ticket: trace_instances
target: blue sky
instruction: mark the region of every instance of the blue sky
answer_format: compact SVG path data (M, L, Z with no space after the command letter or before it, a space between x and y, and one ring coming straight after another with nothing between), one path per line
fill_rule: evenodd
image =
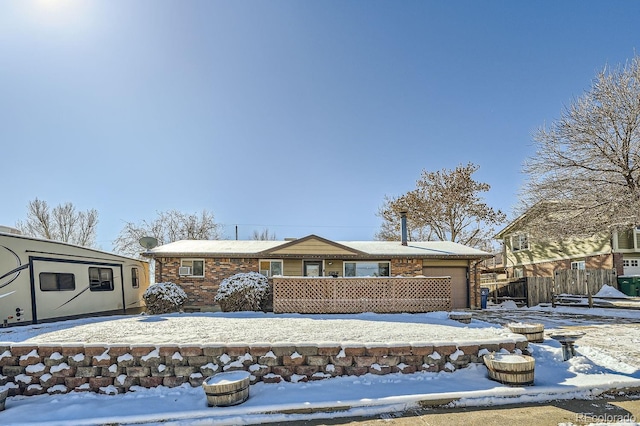
M436 170L473 162L481 167L474 177L491 185L486 202L510 214L523 179L520 165L532 151L532 132L558 117L563 107L588 89L595 74L605 66L624 63L640 49L640 1L324 1L0 0L0 177L3 189L0 224L11 226L25 217L27 203L37 197L53 205L70 201L80 209L97 208L100 218L97 240L107 250L125 223L155 218L156 212L173 209L191 213L209 209L231 239L237 224L241 240L266 227L280 239L315 234L335 240L372 240L381 220L375 215L385 195L399 195L413 187L423 169Z

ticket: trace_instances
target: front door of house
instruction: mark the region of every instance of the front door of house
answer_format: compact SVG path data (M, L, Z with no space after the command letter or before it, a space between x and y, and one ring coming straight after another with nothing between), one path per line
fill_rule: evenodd
M322 262L320 261L304 261L304 276L313 277L317 277L322 276Z

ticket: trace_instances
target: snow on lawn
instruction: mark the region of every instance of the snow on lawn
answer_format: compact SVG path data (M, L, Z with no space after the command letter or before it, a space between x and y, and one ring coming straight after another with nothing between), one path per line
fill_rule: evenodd
M536 362L534 386L511 387L489 380L485 366L475 365L453 372L349 376L305 383L256 384L251 386L249 399L245 403L230 407L207 407L204 390L186 385L176 388L157 387L152 389L136 388L134 392L118 395L100 395L89 392L73 392L63 395L17 396L7 398L7 409L0 413L0 424L25 425L43 424L54 425L132 424L161 425L233 425L357 416L367 416L416 408L424 401L452 400L451 406L483 406L524 403L576 398L591 398L611 389L640 386L640 373L634 360L625 357L631 346L619 345L637 338L638 328L627 324L616 324L612 317L640 317L636 312L603 309L595 316L594 310L573 308L566 325L572 326L583 317L581 324L586 334L576 345L577 356L563 363L560 343L550 339L540 344L529 344ZM325 323L335 328L331 341L343 341L365 336L367 341L386 338L390 335L402 341L422 340L442 332L427 329L444 327L450 331L442 340L454 341L467 333L492 336L509 331L497 325L475 320L469 325L455 323L447 319L445 313L424 314L378 315L373 314L318 316L248 314L166 315L150 317L123 317L91 319L13 328L0 331L0 340L17 342L69 338L81 329L83 334L75 334L75 339L88 338L98 341L110 340L103 330L111 323L125 324L132 329L141 325L138 335L148 340L149 324L171 323L182 318L240 320L250 320L251 328L258 327L260 340L294 340L291 336L304 336L306 341L316 340L310 330L322 330ZM296 326L277 327L290 336L278 334L255 321L277 319L292 323ZM528 314L543 315L541 310L518 309L506 311L510 317L522 322L529 322ZM234 328L233 333L216 335L246 340L248 329ZM205 336L194 331L170 328L181 336ZM371 335L359 330L344 330L354 327L366 327L376 333ZM282 412L295 409L311 411L303 415ZM543 313L547 319L554 317L554 310ZM405 332L405 328L424 334L415 335ZM291 329L304 325L305 331ZM210 327L212 323L202 322L202 326Z
M0 342L51 343L69 343L73 342L115 344L164 344L168 343L185 344L272 343L347 343L351 342L384 344L397 343L473 343L497 341L520 337L501 327L482 323L463 324L449 319L446 312L418 314L303 315L244 312L240 313L202 313L126 316L86 319L4 329L0 329Z

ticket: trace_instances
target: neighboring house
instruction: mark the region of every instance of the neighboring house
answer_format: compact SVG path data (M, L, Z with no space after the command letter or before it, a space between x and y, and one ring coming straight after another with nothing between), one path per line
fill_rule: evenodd
M640 228L636 228L622 232L602 232L590 237L565 239L560 241L546 240L548 241L534 240L526 230L526 218L533 212L529 210L508 225L495 236L503 241L505 268L508 277L534 277L553 276L554 271L561 269L600 269L615 270L617 275L640 275Z
M482 251L452 242L331 241L313 234L300 239L279 241L197 240L183 240L157 247L144 254L156 260L155 275L156 282L170 281L182 285L189 297L189 309L209 310L215 305L214 298L221 281L237 273L256 271L268 276L301 277L319 277L328 276L341 277L450 276L452 284L451 295L453 309L478 306L478 287L474 278L477 262L492 256Z
M483 260L478 266L480 274L480 279L481 283L490 282L495 282L506 278L505 269L504 259L505 257L503 252L493 253L493 257Z

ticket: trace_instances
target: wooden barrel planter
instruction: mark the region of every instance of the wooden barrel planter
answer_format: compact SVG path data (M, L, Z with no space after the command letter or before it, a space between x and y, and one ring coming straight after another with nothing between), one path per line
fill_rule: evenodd
M484 362L488 370L489 378L503 384L520 386L523 385L532 385L534 381L534 377L535 359L531 356L515 354L501 353L494 353L483 356Z
M525 336L529 342L534 343L542 343L544 340L544 325L539 323L509 323L508 328L514 333L521 334Z
M244 402L249 398L250 374L245 371L230 371L216 374L207 378L202 385L207 397L207 402L210 407L214 406L219 407L230 406L240 404Z
M3 411L5 408L6 399L8 395L8 389L6 389L0 391L0 411Z
M449 316L450 319L455 320L459 322L467 324L471 323L472 315L472 313L468 312L450 312L448 316Z

